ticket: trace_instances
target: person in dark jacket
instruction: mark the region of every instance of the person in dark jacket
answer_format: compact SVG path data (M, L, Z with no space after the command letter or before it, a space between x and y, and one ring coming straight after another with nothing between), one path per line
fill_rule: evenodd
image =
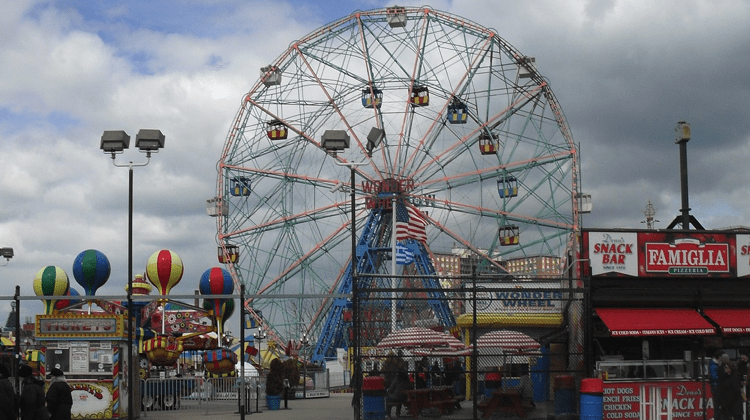
M21 393L19 402L20 414L21 420L45 420L49 418L45 404L44 381L34 376L30 366L25 365L20 367L19 371L19 375L23 380L21 387Z
M719 391L721 417L716 418L728 420L739 420L743 419L743 401L740 387L741 381L736 364L730 361L723 364L722 368L725 372L720 376Z
M52 376L46 396L46 401L48 409L51 415L50 420L71 420L72 397L71 393L71 389L67 382L63 372L58 368L53 368L50 372Z
M14 387L9 378L10 376L10 372L7 366L0 364L0 420L15 420L17 417L17 411Z
M386 399L387 407L395 407L396 417L400 416L401 407L407 402L407 392L411 387L411 383L408 375L405 370L399 370L395 378L388 388L386 394ZM390 418L390 408L387 414Z

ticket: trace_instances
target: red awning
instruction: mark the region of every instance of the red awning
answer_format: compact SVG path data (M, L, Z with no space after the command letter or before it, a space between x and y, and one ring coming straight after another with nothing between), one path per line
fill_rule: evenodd
M663 308L598 308L596 311L613 336L663 336L668 335L708 335L717 333L715 328L695 310L691 309Z
M750 309L745 309L735 308L733 309L705 309L704 314L714 321L720 326L723 333L750 333Z

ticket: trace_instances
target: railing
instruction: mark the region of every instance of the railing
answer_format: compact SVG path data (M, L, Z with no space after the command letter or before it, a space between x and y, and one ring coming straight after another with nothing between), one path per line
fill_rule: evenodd
M145 417L151 411L180 410L204 410L207 414L210 409L222 406L239 406L240 402L241 379L236 377L217 378L185 377L173 377L171 378L150 378L141 382L141 411ZM255 411L258 406L258 394L263 402L264 395L264 382L257 377L246 377L245 387L245 405L247 412Z

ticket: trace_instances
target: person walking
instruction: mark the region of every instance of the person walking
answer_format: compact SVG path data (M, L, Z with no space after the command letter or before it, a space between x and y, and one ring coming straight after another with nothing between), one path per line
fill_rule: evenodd
M722 365L724 374L720 376L719 392L720 398L720 415L719 419L732 420L743 420L742 396L740 388L741 380L737 369L737 365L733 362L729 361Z
M408 375L405 370L399 370L395 378L388 388L386 394L386 406L388 410L387 417L390 417L390 407L395 407L396 415L395 413L396 418L400 417L400 413L402 406L406 404L407 400L407 391L411 388L411 384Z
M722 356L726 353L721 350L716 350L712 358L709 362L709 380L716 420L721 418L719 388L719 380L723 373L721 366L722 366Z
M71 389L67 382L63 372L58 368L53 368L50 372L52 376L46 396L46 401L48 409L51 415L50 420L71 420L72 397L71 393Z
M19 401L20 415L20 420L47 420L50 416L45 405L44 381L34 376L31 367L27 365L22 365L19 370L19 377L23 378L21 386L21 393Z
M14 387L9 378L10 376L10 372L7 366L3 364L0 364L0 420L17 420L17 408Z

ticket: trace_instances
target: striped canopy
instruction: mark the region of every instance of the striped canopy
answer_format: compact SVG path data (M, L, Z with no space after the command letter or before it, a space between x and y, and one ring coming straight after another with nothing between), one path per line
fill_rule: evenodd
M402 348L406 349L411 348L430 348L465 349L465 345L452 335L445 333L436 331L421 327L411 327L395 331L387 335L377 346L379 348Z
M495 349L505 352L524 353L537 353L541 347L539 343L526 334L520 332L507 330L500 330L484 334L478 338L476 344L478 349L486 349L490 350Z

